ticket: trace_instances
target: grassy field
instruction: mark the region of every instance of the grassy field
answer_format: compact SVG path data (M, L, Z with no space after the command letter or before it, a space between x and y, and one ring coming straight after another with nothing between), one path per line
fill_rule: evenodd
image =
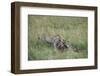
M87 17L71 17L65 16L67 17L63 16L43 16L29 15L28 18L28 60L43 60L60 59L73 59L86 58L88 57L88 53L87 48L88 48L87 39L87 34L88 28ZM57 34L59 35L67 41L69 41L70 44L75 47L79 48L78 52L77 52L72 49L66 49L64 52L54 51L54 47L38 39L39 36L43 34L44 33L45 33L49 35L57 35Z

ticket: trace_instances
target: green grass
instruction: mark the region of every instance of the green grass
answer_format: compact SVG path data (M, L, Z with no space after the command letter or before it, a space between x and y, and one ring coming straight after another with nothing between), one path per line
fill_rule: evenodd
M67 17L63 16L43 16L29 15L28 18L28 59L31 60L42 60L59 59L71 59L86 58L88 57L88 53L87 48L88 47L87 42L87 34L88 28L87 23L88 25L87 20L88 22L87 17L71 17L65 16ZM47 43L45 43L38 39L39 36L43 34L44 33L45 33L49 35L57 35L57 34L59 35L67 41L69 41L70 44L75 47L79 48L78 52L77 52L72 49L65 49L65 51L64 52L54 51L54 47L50 45Z

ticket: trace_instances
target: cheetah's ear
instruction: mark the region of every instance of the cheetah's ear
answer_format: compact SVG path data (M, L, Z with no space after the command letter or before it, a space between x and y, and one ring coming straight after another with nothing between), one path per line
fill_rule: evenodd
M55 36L60 38L62 37L58 34Z
M66 40L62 39L62 42L66 43Z
M65 49L66 48L70 47L68 45L64 45Z

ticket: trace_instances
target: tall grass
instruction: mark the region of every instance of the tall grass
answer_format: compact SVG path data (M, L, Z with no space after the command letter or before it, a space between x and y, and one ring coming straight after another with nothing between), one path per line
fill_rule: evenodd
M87 34L88 28L87 23L88 25L87 20L88 22L87 17L79 17L63 16L45 16L33 15L29 15L28 18L28 59L31 60L41 60L58 59L72 59L83 58L87 58L88 53L87 48L88 47L87 42ZM46 43L45 43L38 39L39 36L43 34L44 33L45 33L49 35L57 35L57 34L59 35L67 41L69 41L70 44L75 47L79 48L78 52L77 52L72 49L67 49L63 52L62 53L58 51L54 51L54 47Z

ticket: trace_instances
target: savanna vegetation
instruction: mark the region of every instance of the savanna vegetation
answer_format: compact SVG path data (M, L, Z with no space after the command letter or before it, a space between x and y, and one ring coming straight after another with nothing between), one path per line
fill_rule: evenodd
M73 59L86 58L88 57L88 53L87 48L88 48L87 39L88 35L87 34L88 28L87 17L79 17L63 16L45 16L39 15L41 16L37 15L29 15L28 18L28 59L31 60L43 60L60 59ZM39 40L39 38L38 37L43 34L44 33L45 33L49 35L57 35L57 34L61 36L62 38L66 40L66 42L69 41L69 44L73 46L73 47L77 47L78 49L79 50L75 51L72 49L65 49L65 51L64 52L54 51L54 47L48 44L49 43L44 43L43 41Z

